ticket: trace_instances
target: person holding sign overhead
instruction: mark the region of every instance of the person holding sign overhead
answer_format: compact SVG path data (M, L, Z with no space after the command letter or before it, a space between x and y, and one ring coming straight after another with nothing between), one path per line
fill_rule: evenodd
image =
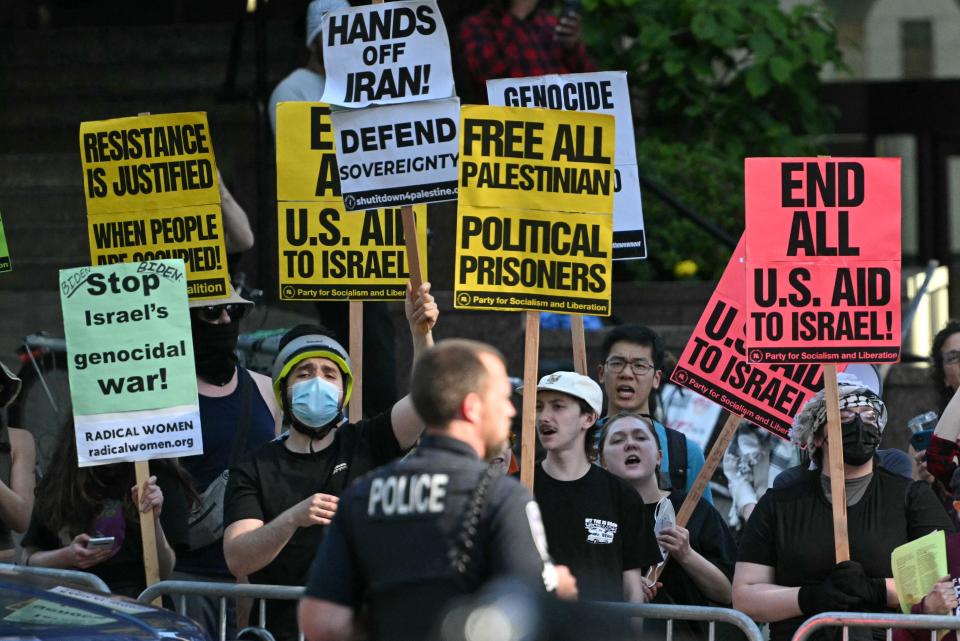
M826 611L884 611L898 604L889 556L895 547L938 529L953 532L955 528L927 484L890 473L876 464L876 453L888 415L883 401L860 381L849 374L839 374L838 379L849 538L851 560L836 564L832 538L833 524L826 429L826 401L822 390L809 400L795 418L791 434L792 442L811 451L819 469L808 471L802 479L785 488L768 490L758 503L743 531L733 583L733 606L757 620L771 622L771 641L789 640L804 618Z
M253 583L303 585L307 577L307 571L326 527L336 512L341 492L357 477L404 454L416 441L425 427L408 396L395 403L391 409L371 419L348 422L343 413L355 385L350 360L346 350L322 327L301 325L290 330L281 340L273 371L273 384L289 433L265 445L231 469L226 494L224 552L229 569L237 577L248 576ZM433 344L432 331L439 312L428 283L424 283L416 292L409 288L405 308L413 340L414 360ZM278 640L297 638L295 603L272 601L267 604L269 628Z
M364 383L363 412L370 417L390 409L398 398L395 380L395 336L389 308L385 301L370 300L363 303L363 368L367 371L379 371L383 374ZM312 0L306 9L306 43L310 53L307 65L293 71L277 85L270 97L269 106L270 120L275 140L277 136L277 107L280 102L321 102L327 77L324 65L322 34L327 13L350 8L348 0ZM350 335L349 304L342 300L316 300L319 324L332 331L338 341L346 343ZM339 199L341 193L339 175L334 164L327 185L332 195ZM311 130L302 132L303 139L310 141L310 147L316 146L314 126L324 127L316 121L311 121ZM333 145L329 153L333 159Z

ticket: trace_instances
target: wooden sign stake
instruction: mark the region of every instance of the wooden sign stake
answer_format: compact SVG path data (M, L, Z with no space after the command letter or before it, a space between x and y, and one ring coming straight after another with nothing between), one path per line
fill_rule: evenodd
M137 508L141 533L143 552L146 583L147 588L160 581L158 560L156 530L152 512L145 514L139 511L139 502ZM141 494L146 483L150 476L149 461L135 461L135 468L136 484ZM160 606L161 602L159 597L151 603L156 606ZM151 112L140 112L137 116L149 116Z
M160 581L159 570L156 530L152 511L147 513L139 512L139 501L137 505L143 549L146 584L147 588ZM136 482L141 498L146 483L150 476L149 461L135 461ZM157 606L161 605L159 597L151 603Z
M403 206L401 210L402 222L411 284L414 291L418 289L422 283L422 278L421 263L419 253L419 246L417 241L416 222L412 206Z
M587 369L588 366L586 353L585 342L584 320L582 315L578 314L570 315L571 325L571 336L572 342L574 367L576 372L584 376L589 376Z
M536 414L536 391L538 380L538 359L540 336L540 317L539 312L527 311L526 316L524 359L524 393L522 397L522 424L520 470L522 484L533 493L534 479L534 455L536 447L536 432L535 428Z
M842 434L839 405L839 395L836 366L832 364L822 365L824 380L825 397L827 412L827 447L831 488L834 534L835 554L837 563L850 559L847 523L844 465L842 445Z
M716 439L701 469L677 514L676 524L681 528L686 526L715 471L721 462L731 442L742 419L738 415L729 413L724 425ZM648 578L656 582L666 565L666 563L654 567L653 571L648 574Z
M363 413L362 395L363 357L363 301L350 300L349 305L349 352L353 373L353 388L349 405L349 412L350 420L355 422L361 420Z

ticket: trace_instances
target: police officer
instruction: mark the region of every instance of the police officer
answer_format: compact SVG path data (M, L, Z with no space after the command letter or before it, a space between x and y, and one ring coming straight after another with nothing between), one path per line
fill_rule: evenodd
M314 561L299 612L300 627L310 641L347 639L353 631L354 614L364 605L368 606L371 638L421 641L435 635L437 618L451 598L477 590L488 578L513 576L564 596L575 596L575 582L564 567L551 564L538 509L529 492L514 479L502 477L483 460L500 453L507 443L514 409L510 398L511 390L502 355L484 343L456 339L443 341L422 355L413 368L410 393L415 409L427 426L418 448L408 457L385 466L358 480L343 496Z

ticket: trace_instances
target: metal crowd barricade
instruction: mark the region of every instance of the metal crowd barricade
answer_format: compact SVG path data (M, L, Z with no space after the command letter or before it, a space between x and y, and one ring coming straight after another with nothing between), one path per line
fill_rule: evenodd
M735 626L742 632L748 641L764 641L764 637L760 629L752 619L740 611L729 608L660 604L602 603L603 607L612 613L648 619L666 620L666 641L673 640L673 620L708 622L708 641L714 641L716 637L716 623L725 623Z
M892 641L893 628L930 630L930 641L937 641L937 630L960 630L960 617L956 616L873 613L851 613L829 612L817 615L806 620L797 630L793 637L793 641L805 641L821 630L832 627L842 627L844 641L848 640L849 628L886 628L886 641Z
M226 641L226 611L227 599L251 598L258 600L258 623L260 628L266 628L266 600L299 600L304 591L304 587L296 586L266 585L260 584L236 584L212 582L166 580L152 585L139 595L138 602L149 603L162 595L177 596L175 600L177 612L184 616L186 612L186 596L202 596L218 598L219 607L218 627L219 631L218 637L220 641ZM298 638L303 641L303 634Z
M34 576L59 579L74 585L81 585L100 592L110 594L111 590L101 578L93 574L81 571L18 565L6 563L0 563L0 573L15 576Z

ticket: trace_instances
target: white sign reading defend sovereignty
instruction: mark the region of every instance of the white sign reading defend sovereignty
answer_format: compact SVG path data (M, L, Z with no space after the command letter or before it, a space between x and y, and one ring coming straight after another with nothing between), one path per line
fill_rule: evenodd
M488 103L492 106L533 107L593 112L614 115L616 123L614 212L613 217L613 260L644 259L647 254L631 107L625 71L604 72L487 80Z
M372 104L390 104L448 98L454 95L454 89L449 44L444 24L435 0L413 0L370 5L330 12L325 18L323 33L323 54L326 78L322 101L334 105L355 108L365 107Z
M455 200L457 195L459 145L458 136L460 104L457 98L451 99L338 111L331 114L336 138L336 151L342 195L346 210L350 211Z

